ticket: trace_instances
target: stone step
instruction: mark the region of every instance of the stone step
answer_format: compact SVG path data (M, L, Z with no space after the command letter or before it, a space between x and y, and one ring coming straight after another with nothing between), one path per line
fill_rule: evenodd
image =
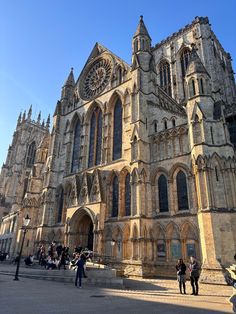
M19 277L35 279L52 281L74 283L76 273L75 270L49 270L34 268L30 268L21 267ZM89 284L106 287L123 288L123 279L116 276L116 269L108 269L103 268L99 269L98 268L88 267L86 271L87 278L82 279L84 284ZM8 270L6 269L4 270L0 270L0 274L14 276L15 272L15 269Z

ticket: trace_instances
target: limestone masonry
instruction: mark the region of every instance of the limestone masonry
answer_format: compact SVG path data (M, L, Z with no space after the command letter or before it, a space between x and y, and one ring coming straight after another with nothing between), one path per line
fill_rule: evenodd
M42 123L40 114L36 122L31 119L32 110L19 116L11 145L0 175L0 250L8 252L10 256L15 256L21 242L23 217L28 213L31 219L23 254L35 253L40 243L47 244L54 240L73 248L78 245L94 250L101 260L111 265L127 276L137 276L170 275L174 273L176 260L182 256L186 261L193 254L202 262L201 280L208 282L222 283L224 270L232 263L236 248L236 168L234 147L236 143L236 90L230 54L225 51L214 34L206 17L196 17L193 22L154 46L151 45L151 38L141 16L137 29L132 40L132 65L128 64L97 42L76 82L72 70L62 88L61 98L57 103L53 119L53 127L50 133L50 119Z

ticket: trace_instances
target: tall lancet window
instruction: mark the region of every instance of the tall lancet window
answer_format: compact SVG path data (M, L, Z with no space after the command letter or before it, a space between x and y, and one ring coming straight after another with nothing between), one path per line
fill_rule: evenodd
M122 106L121 101L119 98L116 102L114 109L114 116L113 114L114 120L113 139L113 161L122 157Z
M36 149L36 145L34 141L29 145L27 152L26 164L28 167L32 167L34 163L35 159Z
M180 170L177 175L176 180L177 189L178 203L178 209L181 210L185 210L189 209L188 200L187 182L185 173L184 172Z
M182 75L183 79L184 79L187 68L189 62L190 52L189 48L186 48L182 51L180 59L181 61L181 65Z
M81 129L81 125L79 120L77 120L77 121L74 128L73 146L72 160L71 167L71 171L72 173L76 172L79 168L80 149L80 143Z
M167 180L166 178L163 174L159 177L158 182L159 200L159 208L160 212L167 212L168 210L168 197Z
M58 206L57 219L57 223L60 223L62 220L63 205L64 199L64 191L62 187L61 188L58 193Z
M102 143L102 128L103 124L102 119L102 112L100 108L96 107L94 111L93 112L90 122L90 135L89 150L89 154L88 167L93 167L91 166L97 165L101 163Z
M171 96L171 81L170 68L170 64L166 61L162 61L159 67L160 71L160 85L165 92L170 96Z
M116 175L113 180L112 189L112 211L111 215L112 217L116 217L118 216L119 204L119 185L118 178Z
M125 178L125 216L130 216L131 214L131 193L130 178L130 174L128 173Z

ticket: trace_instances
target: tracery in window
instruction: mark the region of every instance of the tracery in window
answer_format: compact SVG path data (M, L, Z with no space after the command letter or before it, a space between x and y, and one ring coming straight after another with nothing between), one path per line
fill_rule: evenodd
M27 153L26 164L28 167L32 167L34 163L35 159L36 151L36 145L34 140L29 146L28 149Z

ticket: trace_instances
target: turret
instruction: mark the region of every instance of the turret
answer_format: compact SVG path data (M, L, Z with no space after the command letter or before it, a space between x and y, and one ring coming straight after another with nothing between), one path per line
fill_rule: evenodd
M133 37L132 44L132 68L134 69L140 66L143 70L147 71L149 70L150 62L152 56L151 51L151 38L148 32L143 20L143 16L141 14L140 19L140 20L135 33Z
M213 101L210 80L210 76L203 64L194 46L193 45L189 61L185 76L185 80L186 84L185 86L186 90L186 94L188 95L188 102L187 106L189 114L192 111L194 106L196 102L200 105L204 115L208 118L213 119L213 106L214 102Z
M71 68L71 70L67 79L65 83L62 88L61 98L62 102L63 100L68 101L72 101L73 94L74 90L75 83L73 71L73 68Z

